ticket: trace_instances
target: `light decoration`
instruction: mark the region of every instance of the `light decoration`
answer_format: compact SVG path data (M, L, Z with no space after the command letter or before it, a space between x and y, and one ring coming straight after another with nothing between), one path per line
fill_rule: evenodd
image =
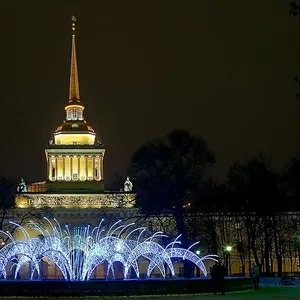
M18 228L22 233L25 239L19 240L15 240L13 236L8 232L1 231L10 241L0 249L0 275L7 279L7 263L13 262L15 279L23 265L29 264L28 278L33 279L35 273L38 278L42 278L40 267L43 259L45 258L52 261L61 272L65 280L78 281L89 280L96 267L103 263L107 263L106 279L111 271L113 278L115 278L114 262L120 262L123 266L123 275L124 279L129 279L132 268L138 278L140 277L139 264L139 259L143 258L149 261L147 273L147 278L150 278L151 274L155 268L158 268L163 278L166 278L166 267L170 270L172 277L175 277L174 262L180 260L188 260L195 264L206 277L207 272L204 262L208 260L217 261L218 255L209 255L201 257L190 250L193 247L199 243L192 244L188 249L180 248L179 236L165 247L158 242L167 236L161 232L157 232L152 234L144 227L136 228L130 231L134 223L125 225L121 224L121 220L115 223L106 231L103 225L103 218L98 225L93 228L89 226L83 227L75 227L71 230L68 225L61 226L55 218L52 222L48 218L44 218L50 227L50 230L33 221L29 222L30 227L40 234L36 237L32 238L24 227L14 222L9 222Z

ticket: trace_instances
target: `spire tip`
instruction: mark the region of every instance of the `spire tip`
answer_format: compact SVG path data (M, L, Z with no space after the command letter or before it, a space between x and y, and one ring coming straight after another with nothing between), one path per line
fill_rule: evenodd
M75 32L75 25L77 24L75 24L77 20L76 16L73 15L71 18L72 22L72 29L73 35Z

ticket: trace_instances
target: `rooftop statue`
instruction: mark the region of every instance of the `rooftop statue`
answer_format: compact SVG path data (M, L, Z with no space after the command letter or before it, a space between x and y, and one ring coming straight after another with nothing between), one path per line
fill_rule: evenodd
M132 192L133 186L133 185L128 176L127 176L126 180L124 184L124 192Z
M27 191L27 186L22 176L21 178L17 188L17 192L20 193L26 193Z

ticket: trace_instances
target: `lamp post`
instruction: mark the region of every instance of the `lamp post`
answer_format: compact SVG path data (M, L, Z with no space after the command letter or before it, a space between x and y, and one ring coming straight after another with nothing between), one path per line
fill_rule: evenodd
M199 267L196 266L196 277L200 277L200 272ZM200 250L196 250L195 254L196 252L196 256L197 254L199 257L200 253Z
M225 251L226 265L225 265L227 272L228 276L231 275L231 270L230 255L232 250L232 246L229 246L229 245L225 247Z

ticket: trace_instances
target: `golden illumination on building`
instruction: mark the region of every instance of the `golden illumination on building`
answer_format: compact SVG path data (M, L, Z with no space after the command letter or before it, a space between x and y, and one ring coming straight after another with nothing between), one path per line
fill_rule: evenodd
M15 201L16 207L22 209L43 208L47 207L56 209L54 214L59 215L63 209L69 209L70 214L63 213L61 214L74 217L72 211L76 209L76 215L78 215L78 208L83 209L88 209L93 214L96 208L133 208L135 201L135 195L125 191L125 193L115 192L117 193L105 192L104 186L103 165L105 150L100 142L96 140L96 133L92 127L84 118L84 112L85 108L80 98L78 69L76 53L75 34L75 26L76 18L72 16L72 45L71 58L70 77L69 98L65 106L65 118L62 123L58 125L45 151L47 163L47 181L32 183L28 185L28 190L23 190L16 195Z
M96 143L96 133L90 124L88 124L84 118L84 106L80 100L78 68L76 52L75 33L75 18L72 19L72 40L71 59L70 76L69 99L65 108L66 117L63 123L58 126L53 135L54 139L50 141L49 145L45 151L47 162L47 176L49 181L99 181L103 180L103 159L105 150L100 143Z
M65 133L67 134L55 134L54 137L55 145L94 145L95 143L95 134L89 133L76 134L71 134Z
M101 208L105 207L116 208L133 208L135 203L135 197L133 194L115 193L105 193L101 194L55 194L54 195L48 194L27 194L19 195L16 199L16 208L40 208L44 207L55 208Z
M103 155L93 154L96 151L92 151L90 155L84 154L60 154L60 156L54 148L52 152L52 149L48 149L48 179L51 181L79 181L94 180L98 181L103 180Z

